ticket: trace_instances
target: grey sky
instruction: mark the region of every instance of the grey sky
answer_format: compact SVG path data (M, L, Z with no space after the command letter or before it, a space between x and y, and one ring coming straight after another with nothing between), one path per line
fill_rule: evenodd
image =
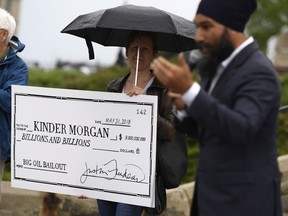
M190 20L193 20L197 6L200 0L178 0L174 1L160 0L130 0L128 1L118 0L36 0L22 0L20 18L18 24L18 35L20 39L26 46L25 50L21 53L21 57L28 62L38 61L41 66L48 67L54 66L56 60L83 62L89 62L93 61L101 64L108 65L114 63L116 59L116 54L120 48L114 47L105 47L99 44L93 43L96 59L89 61L88 56L87 48L84 40L78 37L67 34L60 33L61 30L79 15L103 9L119 6L125 3L137 5L152 6L178 15Z

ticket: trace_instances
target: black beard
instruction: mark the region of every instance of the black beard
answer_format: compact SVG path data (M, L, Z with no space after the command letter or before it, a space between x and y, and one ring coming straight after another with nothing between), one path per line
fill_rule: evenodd
M230 55L234 50L233 44L231 43L227 29L225 28L223 33L218 44L214 47L211 46L207 44L199 44L200 48L206 46L211 49L211 54L208 56L206 56L198 63L197 68L201 77L205 77L212 78L215 74L220 63L230 56Z

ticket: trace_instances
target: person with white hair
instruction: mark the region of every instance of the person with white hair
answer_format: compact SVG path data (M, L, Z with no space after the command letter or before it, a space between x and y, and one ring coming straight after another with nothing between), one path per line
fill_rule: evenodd
M8 12L0 7L0 202L1 200L1 187L3 171L6 163L10 163L11 149L11 85L28 85L28 68L26 64L16 53L23 51L25 47L14 34L16 27L16 22L13 16Z

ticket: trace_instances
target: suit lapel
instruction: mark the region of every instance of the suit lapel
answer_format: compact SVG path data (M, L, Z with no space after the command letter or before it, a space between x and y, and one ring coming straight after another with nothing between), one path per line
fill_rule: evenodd
M259 48L258 44L255 41L249 45L242 50L230 63L224 70L218 81L215 86L211 94L214 95L216 95L219 91L221 95L221 88L226 85L224 84L229 81L230 77L237 71L236 69L242 65L246 60L248 58L257 50L259 49Z

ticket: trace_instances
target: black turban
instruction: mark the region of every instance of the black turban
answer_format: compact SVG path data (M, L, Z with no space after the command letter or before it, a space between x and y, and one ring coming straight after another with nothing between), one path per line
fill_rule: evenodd
M250 15L256 10L257 4L256 0L201 0L198 7L197 14L199 13L209 17L218 22L229 28L230 28L239 32L243 32L246 24L249 19Z

